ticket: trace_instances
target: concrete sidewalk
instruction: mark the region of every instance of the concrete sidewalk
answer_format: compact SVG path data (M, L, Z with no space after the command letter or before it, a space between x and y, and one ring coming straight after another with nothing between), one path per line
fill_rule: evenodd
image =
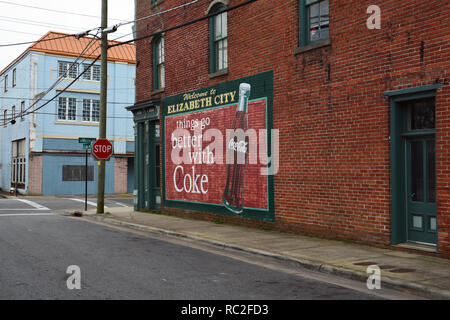
M83 213L85 218L110 224L156 233L188 238L227 248L235 249L275 258L308 268L366 282L369 275L366 271L368 265L378 265L381 269L381 284L391 288L406 289L429 294L434 298L450 299L450 260L417 254L322 239L273 231L265 231L258 229L232 225L218 224L211 222L174 217L161 214L157 214L137 212L130 208L108 208L109 214L97 215L93 209Z

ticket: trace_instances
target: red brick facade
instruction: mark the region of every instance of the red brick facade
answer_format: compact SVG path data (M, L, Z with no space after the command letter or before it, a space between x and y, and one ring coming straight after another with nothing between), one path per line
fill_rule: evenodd
M29 171L28 178L28 194L31 195L41 195L42 193L42 163L43 157L39 155L35 155L29 158L29 162L28 171Z
M450 73L449 1L380 0L369 2L360 0L344 1L330 1L330 42L322 46L306 50L299 49L299 0L276 1L260 0L228 12L228 73L213 76L209 75L209 26L206 20L165 33L165 61L166 79L164 91L152 93L152 51L151 38L137 41L137 72L136 103L161 98L270 70L274 72L274 91L273 116L274 128L280 129L280 169L275 178L275 227L290 229L309 234L333 238L346 239L382 246L391 245L390 116L390 103L384 92L440 83L442 87L436 90L436 150L438 249L443 255L450 255ZM214 0L201 0L193 4L137 23L137 37L142 36L205 16L209 6ZM186 0L165 0L154 6L147 0L137 0L137 19L190 2ZM370 16L366 11L369 4L379 5L381 12L381 29L369 30L365 23ZM229 8L245 0L228 0Z

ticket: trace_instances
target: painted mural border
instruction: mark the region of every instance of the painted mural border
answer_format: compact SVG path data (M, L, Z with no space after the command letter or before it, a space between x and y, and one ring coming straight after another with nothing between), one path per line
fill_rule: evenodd
M267 142L267 156L272 155L271 145L272 137L271 129L273 129L273 71L268 71L262 73L229 81L215 85L185 92L162 99L161 140L161 146L164 151L162 154L162 186L163 206L169 208L174 208L206 212L232 216L238 216L242 217L268 221L275 221L274 188L274 180L272 175L267 176L268 186L267 184L268 192L267 196L268 198L267 209L245 207L241 214L234 213L226 209L224 205L181 200L167 199L166 194L166 143L165 120L170 117L181 114L195 113L199 111L194 111L180 112L169 115L167 112L167 105L170 105L170 101L179 99L183 94L196 92L216 88L221 91L228 88L235 88L242 82L247 82L259 90L252 91L251 97L251 101L266 99L266 125L268 141ZM206 107L201 110L207 110L226 107L236 103L225 105Z

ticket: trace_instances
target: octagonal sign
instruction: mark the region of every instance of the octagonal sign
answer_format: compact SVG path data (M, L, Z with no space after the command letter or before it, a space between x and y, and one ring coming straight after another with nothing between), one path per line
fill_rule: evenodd
M113 146L109 140L105 139L98 139L92 146L92 152L97 159L102 160L108 160L113 153Z

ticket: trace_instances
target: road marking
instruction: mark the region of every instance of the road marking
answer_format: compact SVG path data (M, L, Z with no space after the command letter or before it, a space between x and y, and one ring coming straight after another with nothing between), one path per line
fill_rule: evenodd
M29 200L23 199L12 199L15 200L20 201L25 203L37 209L38 210L50 210L50 209L39 204L35 202Z
M19 213L15 214L0 214L0 217L4 217L19 216L50 216L55 215L52 213Z
M14 208L12 209L0 209L0 211L41 211L45 209L34 209L22 208L20 209ZM51 209L46 209L49 210Z
M82 199L71 198L70 200L71 200L84 203L86 201ZM92 206L97 207L97 204L91 201L87 201L87 205L88 204ZM104 206L104 208L109 208L106 206Z
M116 201L111 201L118 205L122 206L123 207L128 207L128 206L123 204Z

